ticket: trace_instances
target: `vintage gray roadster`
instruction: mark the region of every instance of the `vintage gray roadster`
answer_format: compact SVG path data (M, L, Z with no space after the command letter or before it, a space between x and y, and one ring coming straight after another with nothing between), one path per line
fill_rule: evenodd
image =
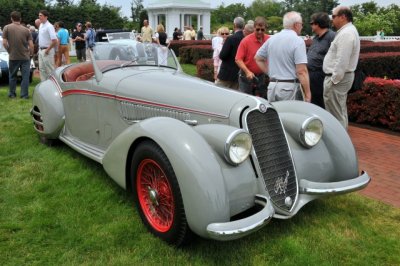
M153 234L174 245L180 245L188 241L192 235L219 240L230 240L239 238L258 230L273 218L285 219L293 217L306 203L317 198L360 190L369 184L370 178L366 172L359 171L356 153L350 138L338 121L326 111L314 105L298 101L284 101L271 104L265 99L218 87L209 82L184 74L174 54L165 47L132 41L128 43L107 43L97 45L91 55L91 61L57 68L49 79L40 83L34 90L31 113L35 130L43 143L50 144L56 140L60 140L78 152L100 163L111 178L123 188L132 192L143 223Z

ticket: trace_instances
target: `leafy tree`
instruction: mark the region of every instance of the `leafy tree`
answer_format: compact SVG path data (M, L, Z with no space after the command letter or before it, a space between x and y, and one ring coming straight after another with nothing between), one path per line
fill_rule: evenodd
M232 24L235 17L236 17L240 16L247 20L247 8L243 5L245 4L232 4L227 6L221 5L216 9L211 12L211 20L212 28L218 28L222 25L227 25L231 28L232 28Z
M144 10L143 1L144 0L133 0L131 3L131 13L132 13L131 17L134 23L135 22L140 22L140 13Z
M252 2L248 9L249 11L249 17L253 19L258 16L261 16L267 18L274 16L283 16L284 10L284 6L282 3L271 0L256 0Z
M73 4L73 0L56 0L56 5L59 6L64 7L69 6Z

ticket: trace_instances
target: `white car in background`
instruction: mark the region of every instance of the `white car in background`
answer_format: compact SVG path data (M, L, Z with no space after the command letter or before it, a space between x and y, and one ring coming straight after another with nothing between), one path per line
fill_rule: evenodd
M3 46L2 40L3 40L1 36L0 37L0 81L8 83L9 81L9 55L5 48ZM34 71L36 67L34 62L32 58L31 60L31 64L30 71L29 82L32 82L33 74ZM20 71L18 71L18 77L22 76Z

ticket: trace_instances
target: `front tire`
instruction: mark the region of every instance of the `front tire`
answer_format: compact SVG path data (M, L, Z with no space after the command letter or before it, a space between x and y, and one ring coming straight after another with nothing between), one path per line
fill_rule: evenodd
M178 182L173 169L167 157L160 147L152 141L145 141L138 146L134 153L131 165L131 181L136 204L143 222L149 230L151 232L158 237L171 244L178 246L184 244L190 239L192 234L188 226L182 198Z

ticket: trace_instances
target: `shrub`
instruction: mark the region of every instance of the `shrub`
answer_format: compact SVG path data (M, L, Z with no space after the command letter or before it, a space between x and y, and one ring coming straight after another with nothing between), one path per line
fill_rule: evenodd
M400 52L400 42L398 41L384 42L361 41L360 53L375 53L396 52Z
M172 49L177 57L180 57L179 48L184 47L182 46L197 45L211 45L211 40L190 40L186 41L178 40L171 40L170 43L169 48Z
M368 53L360 55L360 60L359 64L360 68L367 76L394 79L400 78L400 68L398 67L400 64L400 51L395 53Z
M196 62L197 71L197 76L200 78L210 81L214 82L214 72L213 59L201 59Z
M365 80L363 88L349 95L347 104L348 110L349 120L359 123L366 123L372 125L386 127L393 130L400 131L400 80L388 80L370 77Z
M206 58L212 58L212 55L213 51L211 45L193 45L191 46L186 46L179 48L180 59L180 63L187 64L196 64L199 59Z

